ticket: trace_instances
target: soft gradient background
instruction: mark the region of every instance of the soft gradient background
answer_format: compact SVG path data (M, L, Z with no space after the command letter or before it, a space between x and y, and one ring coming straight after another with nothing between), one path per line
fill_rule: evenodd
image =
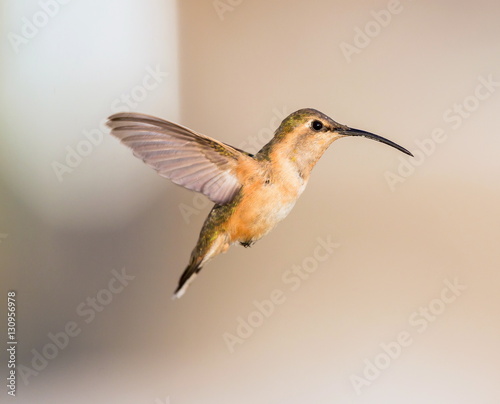
M0 355L0 402L35 403L273 403L500 403L500 354L500 212L500 86L480 90L483 100L474 99L480 78L500 83L500 6L497 1L306 1L173 0L70 2L55 7L53 2L3 0L1 17L0 92L0 202L1 316L0 335L6 340L6 291L18 291L18 366L32 367L33 351L42 352L69 323L75 322L81 331L36 375L28 376L26 385L18 373L16 399L6 395L6 351ZM407 157L388 147L365 139L343 139L333 145L317 166L308 187L288 218L251 249L235 247L209 264L180 301L170 299L211 204L157 176L114 139L97 131L110 113L127 108L123 97L132 97L133 110L165 117L238 147L252 148L250 142L263 144L284 115L303 107L315 107L345 124L378 133L414 151L440 127L446 139L390 189L386 173L397 174ZM259 320L254 302L268 299L274 289L282 292L284 301L231 351L223 336L237 335L238 318ZM108 283L122 267L133 280L91 319L77 310L89 299L109 296ZM293 291L281 278L303 263L318 268ZM53 167L79 146L87 154L58 180ZM389 363L384 362L382 344L392 346L402 331L412 339ZM312 261L319 237L339 244L323 263ZM356 391L352 381L378 358L383 368ZM373 36L348 58L342 49L367 28ZM465 102L471 111L460 122L444 118L448 110ZM35 19L41 28L15 47L10 41ZM442 303L447 281L465 286L453 302ZM398 10L382 27L374 15L390 5ZM430 306L438 315L424 321L418 312ZM91 130L96 140L89 150L83 142ZM146 78L151 70L161 71L156 81Z

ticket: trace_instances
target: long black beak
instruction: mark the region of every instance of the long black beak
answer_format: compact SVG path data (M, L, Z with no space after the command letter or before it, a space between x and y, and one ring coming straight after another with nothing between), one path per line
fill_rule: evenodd
M352 128L349 128L339 131L340 134L350 136L360 136L380 142L386 144L395 148L399 150L404 153L413 157L413 154L409 151L401 146L387 139L369 132L357 129Z

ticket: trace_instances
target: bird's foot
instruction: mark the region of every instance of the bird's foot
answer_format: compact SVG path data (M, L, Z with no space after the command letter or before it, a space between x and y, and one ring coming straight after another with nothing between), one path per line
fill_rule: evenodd
M248 241L244 242L240 242L240 243L243 247L247 248L251 247L254 243L253 241Z

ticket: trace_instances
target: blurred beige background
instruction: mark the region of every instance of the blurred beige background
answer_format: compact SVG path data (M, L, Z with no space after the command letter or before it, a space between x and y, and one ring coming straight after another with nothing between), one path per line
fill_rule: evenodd
M17 2L2 1L1 48L0 249L2 302L9 290L17 291L17 403L26 403L404 403L500 403L500 324L499 182L500 6L494 1L260 1L225 0L64 2L57 0ZM264 144L284 116L300 107L315 107L341 123L380 134L414 151L414 161L384 145L363 139L343 139L333 144L317 166L307 189L288 218L250 250L237 246L208 264L180 301L170 299L211 203L159 177L101 129L103 120L113 112L128 109L161 116L251 152ZM6 399L7 355L3 349L0 368L2 402ZM0 332L6 342L6 303L2 303Z

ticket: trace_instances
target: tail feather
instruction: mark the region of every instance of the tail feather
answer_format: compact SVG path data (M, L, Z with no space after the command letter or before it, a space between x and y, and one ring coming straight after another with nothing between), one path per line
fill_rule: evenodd
M189 285L196 277L202 268L200 259L191 260L191 261L184 271L179 280L178 286L176 289L172 298L177 299L183 296L187 289Z
M203 226L196 247L192 250L190 261L180 278L178 286L173 295L173 299L179 298L183 295L190 284L208 261L219 254L224 252L228 249L231 242L227 233L221 230L224 226L224 224L239 199L237 197L232 203L225 205L214 205Z

